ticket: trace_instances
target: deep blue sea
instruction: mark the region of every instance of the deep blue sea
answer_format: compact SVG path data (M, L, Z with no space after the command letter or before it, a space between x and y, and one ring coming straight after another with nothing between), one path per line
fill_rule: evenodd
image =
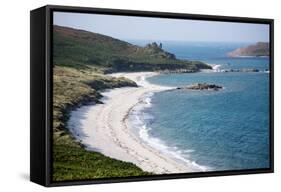
M149 144L183 162L199 168L204 171L231 170L262 168L269 168L269 73L263 72L200 72L198 73L172 74L163 74L149 78L148 81L155 84L170 86L183 86L195 83L212 83L223 86L223 89L219 91L209 91L177 90L152 93L145 96L145 104L141 106L137 106L135 111L131 113L130 117L135 123L137 132L142 139ZM175 54L177 58L184 59L198 60L213 64L220 64L222 69L256 68L262 71L269 69L269 58L264 57L260 58L253 57L241 58L229 58L226 54L233 49L250 44L248 43L226 43L166 42L162 44L164 49ZM132 42L136 44L143 45L143 42Z

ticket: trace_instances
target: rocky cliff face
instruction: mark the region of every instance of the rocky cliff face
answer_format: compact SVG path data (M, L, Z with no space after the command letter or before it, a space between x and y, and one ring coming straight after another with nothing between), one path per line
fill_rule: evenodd
M269 43L265 42L259 42L255 44L245 47L239 48L233 51L228 53L228 56L231 57L235 57L252 56L257 56L255 57L264 56L269 56Z
M152 42L154 43L148 44L144 47L144 52L149 53L147 54L151 54L157 57L169 59L176 59L176 56L174 54L167 52L166 51L162 49L162 43L159 44L159 46L156 42Z

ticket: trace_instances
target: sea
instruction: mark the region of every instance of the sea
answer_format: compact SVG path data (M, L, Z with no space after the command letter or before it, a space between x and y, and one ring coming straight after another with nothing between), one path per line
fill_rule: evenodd
M269 168L269 123L270 119L269 86L269 74L270 62L268 57L249 57L229 58L227 53L239 47L248 46L249 42L236 43L220 42L162 42L163 49L176 55L178 59L197 60L218 66L218 70L214 71L210 70L194 73L170 74L162 74L146 79L151 83L165 86L178 87L198 83L209 83L222 86L223 90L215 91L201 91L178 89L178 90L149 93L143 97L143 101L133 109L129 116L135 132L144 142L171 157L194 168L199 171L215 171ZM224 70L235 69L254 69L259 69L259 72L224 72ZM148 41L131 41L131 43L144 46Z

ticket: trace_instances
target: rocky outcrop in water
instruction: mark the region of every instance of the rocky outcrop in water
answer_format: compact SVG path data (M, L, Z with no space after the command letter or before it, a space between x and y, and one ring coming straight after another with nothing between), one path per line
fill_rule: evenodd
M176 89L184 89L199 90L210 90L219 91L217 90L224 88L221 86L213 84L202 83L198 83L196 84L195 84L183 87L179 87Z
M225 69L219 71L221 72L260 72L260 70L255 68L243 68L241 69Z
M197 70L185 69L177 69L173 70L166 70L158 71L162 74L166 74L179 73L192 73L199 72Z

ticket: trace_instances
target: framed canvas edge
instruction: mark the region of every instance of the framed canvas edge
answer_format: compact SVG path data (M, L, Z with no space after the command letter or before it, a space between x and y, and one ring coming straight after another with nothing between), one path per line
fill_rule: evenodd
M68 6L46 5L46 27L46 82L47 99L46 100L46 115L46 155L47 159L46 164L46 186L49 187L61 186L80 185L92 184L115 183L126 182L147 181L156 180L179 179L204 177L225 176L244 175L251 174L270 173L274 173L274 19L255 18L209 15L190 14L182 13L156 12L133 10L109 9L101 8L79 7ZM52 79L53 77L52 68L52 15L54 11L90 13L131 16L152 17L183 19L205 20L214 21L237 22L246 23L269 24L270 28L270 111L270 131L270 168L256 169L234 170L207 172L190 173L170 174L145 176L114 178L105 178L89 180L76 180L56 182L52 181L52 126Z

